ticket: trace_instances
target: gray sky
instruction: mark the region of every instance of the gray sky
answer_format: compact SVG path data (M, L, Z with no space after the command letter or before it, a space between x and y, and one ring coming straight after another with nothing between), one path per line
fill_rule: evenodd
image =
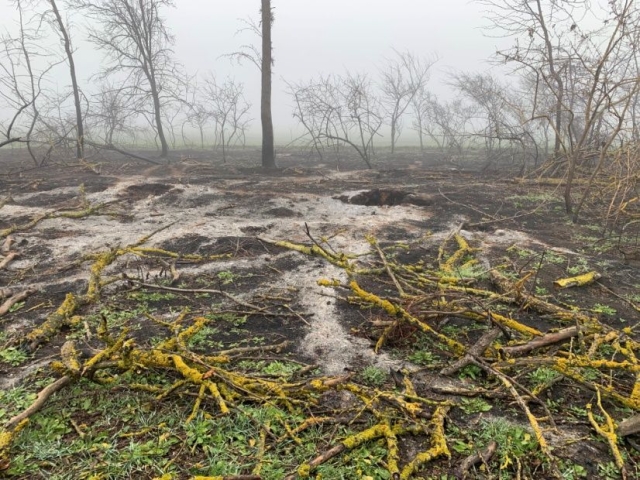
M427 57L436 54L441 58L434 68L430 88L440 96L447 95L447 89L442 84L447 72L453 70L486 70L490 68L487 60L501 40L484 36L480 30L484 22L480 6L469 0L352 0L272 0L275 8L274 41L274 120L280 141L286 141L291 128L296 127L291 118L290 100L284 93L284 80L294 81L305 80L320 74L339 73L345 70L375 73L378 66L393 53L391 49L406 50ZM191 73L212 71L219 77L232 76L245 83L247 99L256 107L259 103L259 73L253 65L238 66L220 57L235 50L242 44L257 40L247 33L235 35L241 26L240 18L259 17L260 0L176 0L177 8L164 11L176 40L175 50L177 59ZM80 76L86 88L89 76L99 68L99 56L91 50L91 45L79 40L86 35L75 32L76 60ZM8 0L0 0L0 17L4 26L10 25L16 16ZM254 127L258 127L259 111L253 108ZM82 18L72 16L74 24L82 24ZM67 84L66 78L62 75L59 82Z

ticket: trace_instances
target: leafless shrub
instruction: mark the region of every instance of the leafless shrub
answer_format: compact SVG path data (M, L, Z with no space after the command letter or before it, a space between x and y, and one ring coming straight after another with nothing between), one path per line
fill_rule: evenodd
M186 112L182 127L182 133L183 141L186 146L189 142L185 132L185 126L188 125L198 130L200 141L200 148L205 149L205 131L207 126L211 120L211 116L209 111L204 104L202 89L195 78L184 83L185 87L185 97L183 101L186 107Z
M507 160L520 164L523 171L526 167L529 159L533 159L536 167L540 156L540 147L539 143L542 137L540 129L540 122L532 120L528 117L529 106L526 102L526 93L516 90L516 86L503 84L490 74L477 74L457 73L452 76L451 84L467 102L471 105L474 112L474 118L472 135L480 139L484 147L486 160L485 168L491 165L494 161Z
M380 81L381 101L390 127L391 153L394 153L397 140L402 132L404 115L412 104L419 92L424 91L430 76L430 70L436 60L434 59L424 60L408 52L394 51L395 57L387 59L380 73Z
M289 91L295 102L293 116L300 122L318 150L322 145L338 147L342 144L346 144L353 148L370 169L374 137L378 135L383 122L381 102L375 94L370 79L365 75L348 73L342 76L329 76L303 83L289 85Z
M133 138L134 121L134 117L133 113L129 107L130 101L127 88L117 87L114 83L107 81L100 85L98 92L91 97L89 113L87 120L88 129L97 137L93 140L98 140L108 146L112 146L114 143Z
M441 102L433 95L425 90L420 90L413 101L413 128L418 132L422 149L424 149L424 137L427 137L436 144L438 149L451 157L461 157L467 147L471 145L472 138L472 121L476 112L460 98L447 102Z
M204 102L204 108L211 120L216 124L216 143L222 147L223 162L226 162L227 150L229 146L243 139L250 121L248 114L251 106L245 99L243 93L243 85L229 78L220 84L214 76L210 76L204 81L202 97Z
M603 224L610 233L614 232L616 229L620 232L628 234L633 230L640 231L640 180L637 175L640 170L640 144L633 143L614 151L607 163L606 170L599 180L602 186L596 196L601 198L605 207L603 214Z

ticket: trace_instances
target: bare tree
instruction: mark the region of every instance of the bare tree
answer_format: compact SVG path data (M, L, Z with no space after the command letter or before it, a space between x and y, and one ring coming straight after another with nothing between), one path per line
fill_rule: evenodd
M383 122L382 108L379 99L374 95L372 83L366 75L347 74L343 76L324 77L305 83L289 85L289 93L293 96L295 103L293 115L303 126L318 150L323 142L330 142L337 147L341 144L346 144L353 148L364 162L371 168L371 158L374 138L378 135Z
M564 1L550 0L506 0L502 1L492 0L476 0L480 3L487 6L492 28L516 39L514 46L509 49L497 52L498 59L505 62L514 62L521 67L530 68L535 72L539 81L539 87L550 92L556 100L552 119L555 135L554 151L556 158L560 157L562 142L562 108L565 90L561 72L565 68L561 60L563 53L558 47L561 43L560 36L569 32L557 26L568 24L569 29L574 25L573 10L578 4L585 3L585 0L568 0Z
M65 52L70 72L76 117L76 158L80 159L84 158L84 136L83 115L80 89L78 84L72 46L68 28L63 20L55 0L48 0L55 18L54 27L59 34L61 38Z
M394 153L397 140L401 134L403 125L402 120L404 115L418 93L424 89L429 79L429 72L436 60L423 60L408 52L395 51L395 58L387 60L385 65L380 72L380 89L382 93L382 103L385 109L391 130L391 153Z
M474 109L474 129L471 133L483 141L486 155L486 161L485 168L489 167L494 161L506 158L520 163L522 172L526 169L529 158L533 158L536 165L539 154L538 138L541 136L536 129L541 123L531 120L528 114L530 107L526 100L526 92L517 91L517 86L504 84L489 74L478 74L458 73L452 75L451 84Z
M185 130L187 125L198 130L200 139L200 148L204 150L205 140L205 128L210 122L211 116L208 110L204 104L203 93L202 89L197 80L197 77L186 77L183 82L184 88L184 97L182 101L186 108L186 110L182 125L182 133L183 141L186 146L189 142Z
M0 142L0 147L22 140L20 129L21 118L27 117L28 109L32 107L40 93L39 88L37 93L33 91L36 85L27 50L25 59L22 51L24 36L17 40L6 36L2 38L2 61L0 61L0 96L5 109L12 112L3 128L2 135L5 139ZM20 74L18 70L24 62L29 78L29 85L32 89L26 88L20 80ZM33 130L32 124L27 133ZM32 96L27 93L31 89Z
M176 77L171 47L174 40L168 31L164 20L161 15L162 8L175 6L173 0L71 0L73 4L85 10L90 18L101 24L101 30L91 29L90 39L100 50L104 51L112 64L103 71L104 76L116 73L125 78L130 98L138 100L140 111L155 130L160 144L162 158L168 155L169 147L164 130L163 111L166 101L174 97L172 90ZM151 102L152 107L150 111L144 106L147 101Z
M130 99L126 88L117 86L109 81L101 84L97 93L92 96L91 103L91 107L89 111L88 122L94 131L101 130L100 136L103 143L108 146L112 146L117 141L121 141L125 137L130 137L132 134L134 115L132 111L129 107Z
M40 114L38 105L43 92L42 82L49 71L60 62L52 53L43 48L42 35L42 22L36 19L31 26L31 20L25 17L25 4L20 0L15 0L19 20L17 37L5 33L0 40L0 105L3 111L10 112L9 117L0 119L4 140L0 140L0 147L20 141L26 143L28 151L36 167L40 163L32 147L32 139ZM32 57L54 58L43 62L34 62Z
M414 128L418 129L421 137L427 136L435 144L439 150L452 158L461 157L470 142L472 129L472 121L476 114L474 109L459 98L448 102L440 102L434 95L422 90L415 99Z
M205 81L203 88L204 107L208 115L216 124L216 136L222 148L223 160L226 164L227 147L241 136L246 127L247 116L251 106L243 97L243 85L228 78L224 83L219 83L214 76L210 76Z
M200 148L204 150L204 145L205 135L204 137L205 128L209 123L211 119L211 115L205 106L198 102L194 102L188 111L187 118L188 123L194 128L198 129L200 140Z
M262 143L262 167L267 168L276 168L274 134L272 112L272 68L274 63L272 41L272 27L275 19L270 0L261 0L261 14L259 23L251 19L243 20L244 26L239 32L248 31L254 34L261 39L261 48L253 44L243 44L240 49L224 56L240 62L247 60L255 65L261 71L261 101L260 105L261 113ZM242 134L244 139L244 130Z
M265 168L276 168L275 155L274 134L272 116L271 100L272 94L272 67L273 63L272 48L272 38L271 34L274 17L271 5L271 0L262 0L262 6L261 10L262 40L261 75L261 113L262 135L262 166Z
M424 140L425 134L425 128L430 120L429 113L429 105L432 95L425 88L421 88L415 94L411 102L412 128L418 135L419 139L420 150L423 154L425 150L425 144Z

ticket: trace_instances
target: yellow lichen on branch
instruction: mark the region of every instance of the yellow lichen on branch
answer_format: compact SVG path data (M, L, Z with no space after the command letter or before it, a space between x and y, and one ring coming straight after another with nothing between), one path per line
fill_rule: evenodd
M6 229L0 230L0 238L3 238L16 232L20 232L29 230L37 225L41 222L48 219L62 218L77 219L85 218L86 217L99 214L102 209L110 203L100 203L100 204L87 206L81 210L75 211L51 212L39 215L29 222L19 226L15 225Z
M317 245L306 246L286 241L274 242L274 245L303 253L310 256L318 256L323 258L329 262L341 268L350 269L351 265L346 254L334 254L325 250Z
M455 278L455 267L459 262L463 260L466 255L474 251L463 236L459 234L455 234L454 237L459 248L446 260L442 261L444 254L444 245L440 247L439 259L440 261L440 268L445 277ZM468 261L464 264L467 265Z
M605 438L608 443L617 467L622 471L624 471L625 463L618 447L618 437L616 434L616 426L614 421L605 409L603 408L601 400L600 390L596 388L597 400L597 405L602 415L604 416L606 424L602 425L598 424L592 412L592 404L587 404L587 414L590 422L598 434Z
M454 353L461 355L465 353L466 349L462 344L434 330L430 326L409 314L405 309L362 289L356 281L351 281L350 286L353 292L361 299L366 302L377 306L385 310L389 315L400 318L424 332L437 338L443 344L449 348Z
M195 262L200 262L217 260L232 257L232 254L203 255L191 254L183 254L163 249L152 247L146 247L136 246L126 249L131 253L141 256L154 257L154 256L167 257L177 259L189 260Z
M408 480L423 465L441 456L450 457L450 453L447 445L444 426L446 415L450 407L446 406L439 406L435 411L429 425L429 429L431 433L431 448L416 455L402 470L400 477L401 480Z
M50 314L40 326L34 329L25 336L25 342L28 342L30 350L35 350L40 344L45 342L52 338L63 326L72 324L73 315L81 304L73 294L68 293L60 307L54 313Z
M325 278L317 280L317 284L320 286L327 287L337 287L341 284L339 280L335 279L323 279Z
M601 278L601 276L598 272L593 271L580 275L568 278L564 278L554 281L554 286L561 289L574 287L578 287L588 285L592 283Z
M25 418L16 425L14 429L0 431L0 472L4 470L8 467L10 463L9 452L11 445L13 441L19 432L24 429L29 422L28 418Z
M113 249L99 254L90 269L90 276L86 296L86 302L94 302L99 296L101 288L101 275L104 269L112 263L119 256L124 252L121 250Z

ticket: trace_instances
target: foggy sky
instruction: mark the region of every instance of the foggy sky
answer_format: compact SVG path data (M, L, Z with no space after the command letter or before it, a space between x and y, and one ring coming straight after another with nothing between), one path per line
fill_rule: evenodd
M347 70L374 74L394 48L427 57L437 54L440 59L434 68L429 88L440 96L447 96L446 77L451 70L485 71L491 68L487 60L503 40L486 37L480 29L484 22L480 6L469 0L326 0L273 0L275 23L273 28L274 66L273 109L275 127L279 142L287 141L296 125L291 116L291 101L284 92L284 80L296 82L322 74L341 73ZM188 72L205 74L210 71L220 78L231 76L245 83L246 98L253 104L253 130L259 130L259 71L251 64L240 66L220 57L236 50L243 44L260 41L248 33L236 34L242 26L240 18L259 17L260 0L176 0L176 9L165 9L164 14L176 39L175 50L176 58ZM100 69L100 57L84 39L87 33L81 27L85 22L81 16L68 11L63 1L59 0L59 6L72 24L77 70L84 89L90 88L89 77ZM8 0L0 0L0 25L8 29L16 25L17 17ZM66 71L62 69L56 74L61 88L69 84Z

